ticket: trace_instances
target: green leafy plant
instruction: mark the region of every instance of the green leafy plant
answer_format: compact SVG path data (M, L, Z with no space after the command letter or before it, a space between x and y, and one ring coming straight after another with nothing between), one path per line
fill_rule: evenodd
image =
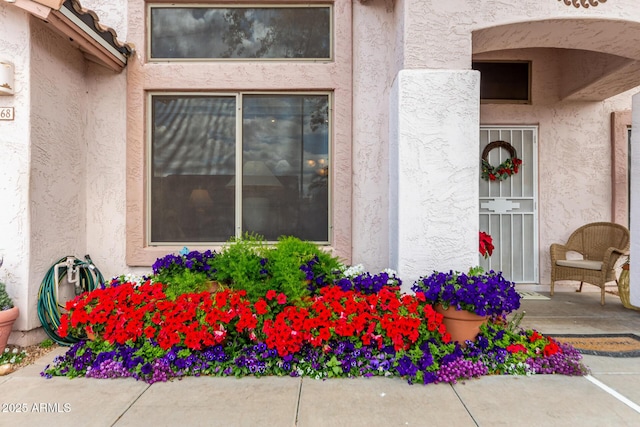
M339 259L324 251L317 245L308 241L303 241L298 238L290 236L281 236L273 248L269 249L265 256L267 260L266 267L268 278L268 288L284 293L292 301L300 301L303 297L311 295L308 285L307 273L299 267L308 265L313 260L313 272L315 277L323 277L333 281L334 274L338 271L341 265Z
M46 339L39 344L40 347L44 349L49 348L50 348L54 345L54 341L53 340L48 338L49 339Z
M231 286L235 289L244 289L247 293L247 297L254 302L268 290L265 279L267 274L265 267L267 261L263 256L266 252L266 242L262 235L246 233L243 237L231 238L225 245L220 253L208 261L213 273L213 280Z
M16 364L21 362L25 358L27 354L25 350L22 350L16 347L12 348L6 347L2 353L0 353L0 366L7 363L12 364Z
M8 294L6 290L6 287L4 283L0 282L0 311L7 310L13 308L14 306L13 302L11 298Z
M184 269L185 270L175 272L165 284L165 293L168 299L175 300L180 295L188 293L198 293L207 290L210 286L210 280L206 273L199 271Z

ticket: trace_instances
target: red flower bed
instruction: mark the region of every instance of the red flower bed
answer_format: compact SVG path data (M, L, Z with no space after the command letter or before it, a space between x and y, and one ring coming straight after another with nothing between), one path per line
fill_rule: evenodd
M167 350L176 345L196 350L223 343L230 337L256 342L263 342L281 356L296 353L307 343L315 347L327 346L332 339L348 339L364 345L392 345L396 351L407 350L418 341L433 338L446 344L452 341L442 323L442 316L425 303L423 295L401 295L398 289L383 288L379 293L367 295L354 291L344 291L336 286L328 286L319 290L319 294L297 305L287 305L286 295L271 290L253 304L247 299L244 291L225 290L212 294L207 292L181 295L173 301L166 298L162 284L152 284L148 282L138 287L130 283L96 290L80 295L66 305L68 313L61 316L60 337L90 335L94 335L112 344L135 343L153 339L162 349Z

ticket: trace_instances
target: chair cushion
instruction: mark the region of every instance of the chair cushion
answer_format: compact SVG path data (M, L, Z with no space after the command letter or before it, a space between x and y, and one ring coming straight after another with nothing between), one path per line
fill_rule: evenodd
M585 260L557 260L556 263L557 265L566 267L586 269L593 270L601 270L602 268L603 262L599 261Z

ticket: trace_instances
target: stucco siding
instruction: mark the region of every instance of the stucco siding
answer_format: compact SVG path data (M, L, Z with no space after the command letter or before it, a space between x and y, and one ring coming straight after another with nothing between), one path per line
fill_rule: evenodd
M477 103L480 75L476 70L402 70L393 84L393 107L390 112L391 116L390 169L394 171L390 183L391 206L390 239L391 267L397 270L404 281L404 290L409 292L412 282L433 271L465 270L476 263L478 239L478 180L479 166L474 156L463 155L477 147L479 138L479 109ZM464 127L463 123L475 123Z
M148 272L149 268L129 268L126 263L126 113L127 70L119 74L114 73L96 64L88 64L86 76L88 98L87 121L88 147L86 160L87 176L86 196L87 200L87 252L103 274L107 279L125 272L137 272L141 274ZM128 2L124 0L83 0L82 4L97 13L100 18L100 23L109 26L117 32L119 41L128 41ZM130 61L136 61L135 55Z
M29 198L29 209L31 229L30 237L31 243L30 259L32 266L28 284L29 288L29 304L36 305L39 285L46 272L55 261L66 255L83 256L86 249L86 226L87 208L85 192L87 170L86 166L87 136L85 132L87 120L87 94L84 82L85 62L81 54L40 20L32 18L30 23L32 44L30 61L31 113L30 121L31 135L31 156ZM36 311L31 309L27 316L20 316L21 326L35 327L39 324Z
M4 225L0 238L0 251L6 258L0 273L25 316L20 317L18 329L37 327L35 304L39 283L52 262L61 256L90 254L105 276L129 272L146 273L151 267L133 267L127 263L127 239L144 235L143 213L133 222L127 220L127 211L144 212L145 91L154 90L334 90L336 102L334 140L338 163L332 166L337 178L332 199L339 230L334 237L346 258L373 271L398 263L398 256L405 257L412 274L429 273L430 267L446 268L437 262L451 259L451 267L462 268L476 259L477 190L459 190L447 199L446 185L468 176L479 154L476 143L444 140L442 146L398 145L400 136L407 142L428 134L476 135L478 123L464 118L471 117L470 90L430 84L428 78L417 86L432 100L445 110L464 98L466 112L444 126L426 117L407 116L407 112L425 113L409 92L402 92L404 103L391 98L393 83L406 71L470 72L472 59L521 59L533 61L531 105L478 104L480 125L538 125L539 233L540 283L548 285L550 272L548 248L551 243L565 240L571 231L588 221L611 220L611 112L631 110L631 96L639 90L628 87L640 50L637 38L640 16L637 0L612 0L593 8L576 8L555 0L524 2L497 0L466 1L374 0L363 2L337 1L336 61L327 65L274 61L267 63L205 61L201 63L148 64L144 58L145 28L145 2L82 0L82 5L97 12L101 23L117 30L119 40L131 42L137 47L124 73L116 74L88 61L69 41L13 5L0 1L0 55L16 63L16 95L0 98L0 106L15 107L16 120L0 123L0 164L6 178L0 183L1 220ZM438 200L440 205L461 203L465 231L473 236L456 241L437 238L433 246L419 251L455 247L422 270L409 248L412 239L428 238L433 227L446 228L446 217L432 227L429 223L430 202ZM422 180L425 225L404 221L395 203L411 204L410 196L394 194L395 187L411 190L413 175ZM618 94L603 101L584 100L605 93L599 84L580 101L565 99L575 93L584 94L583 83L608 77L623 68L621 86L609 85ZM410 163L412 151L429 154L423 165ZM176 248L156 248L144 261L168 252ZM400 235L404 252L390 255ZM461 165L451 162L457 151L468 160ZM406 231L422 230L417 238Z
M16 93L12 96L0 96L0 107L14 108L14 121L0 121L0 169L2 176L0 183L0 252L3 257L3 264L0 268L0 280L6 284L8 293L22 312L26 312L30 308L28 283L30 271L29 255L30 249L30 242L28 238L31 228L29 212L30 149L29 138L31 132L28 119L31 106L29 79L30 71L29 52L31 45L29 29L29 16L25 13L11 8L4 3L0 3L0 57L12 61L15 66L14 86ZM26 321L20 321L26 326Z
M394 25L394 14L386 8L383 0L372 2L370 7L354 7L354 45L353 66L354 70L353 87L354 94L353 117L353 206L352 219L353 259L354 263L363 263L368 269L380 270L389 267L388 217L389 203L388 195L389 187L389 170L388 166L389 146L389 95L391 84L395 77L393 63L396 50L394 37L388 37ZM369 31L372 26L384 31Z
M585 223L599 221L611 221L611 133L610 116L612 112L630 109L632 91L618 95L603 102L561 102L559 94L561 74L557 64L564 51L557 49L526 49L515 54L511 51L492 55L491 58L529 59L533 61L532 76L532 105L482 104L480 124L487 125L535 125L539 126L538 147L538 163L540 280L541 284L549 284L550 270L549 246L553 243L565 242L572 231ZM485 59L487 55L481 55L477 59Z
M126 96L126 73L117 75L97 65L90 65L87 74L87 90L90 95L88 100L89 104L87 126L87 186L86 190L87 204L87 252L105 277L109 278L127 271L125 246L126 238L125 219L126 205L125 201L126 189Z

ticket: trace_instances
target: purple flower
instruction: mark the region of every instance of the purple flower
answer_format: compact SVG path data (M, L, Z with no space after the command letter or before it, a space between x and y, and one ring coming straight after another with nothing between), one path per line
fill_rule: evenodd
M446 307L452 306L459 310L465 310L473 312L481 316L495 316L504 315L520 308L520 296L516 290L514 283L505 279L500 272L491 271L484 273L478 268L470 270L469 274L450 271L448 273L436 272L415 282L411 289L415 292L423 294L428 302L434 305L441 304Z

